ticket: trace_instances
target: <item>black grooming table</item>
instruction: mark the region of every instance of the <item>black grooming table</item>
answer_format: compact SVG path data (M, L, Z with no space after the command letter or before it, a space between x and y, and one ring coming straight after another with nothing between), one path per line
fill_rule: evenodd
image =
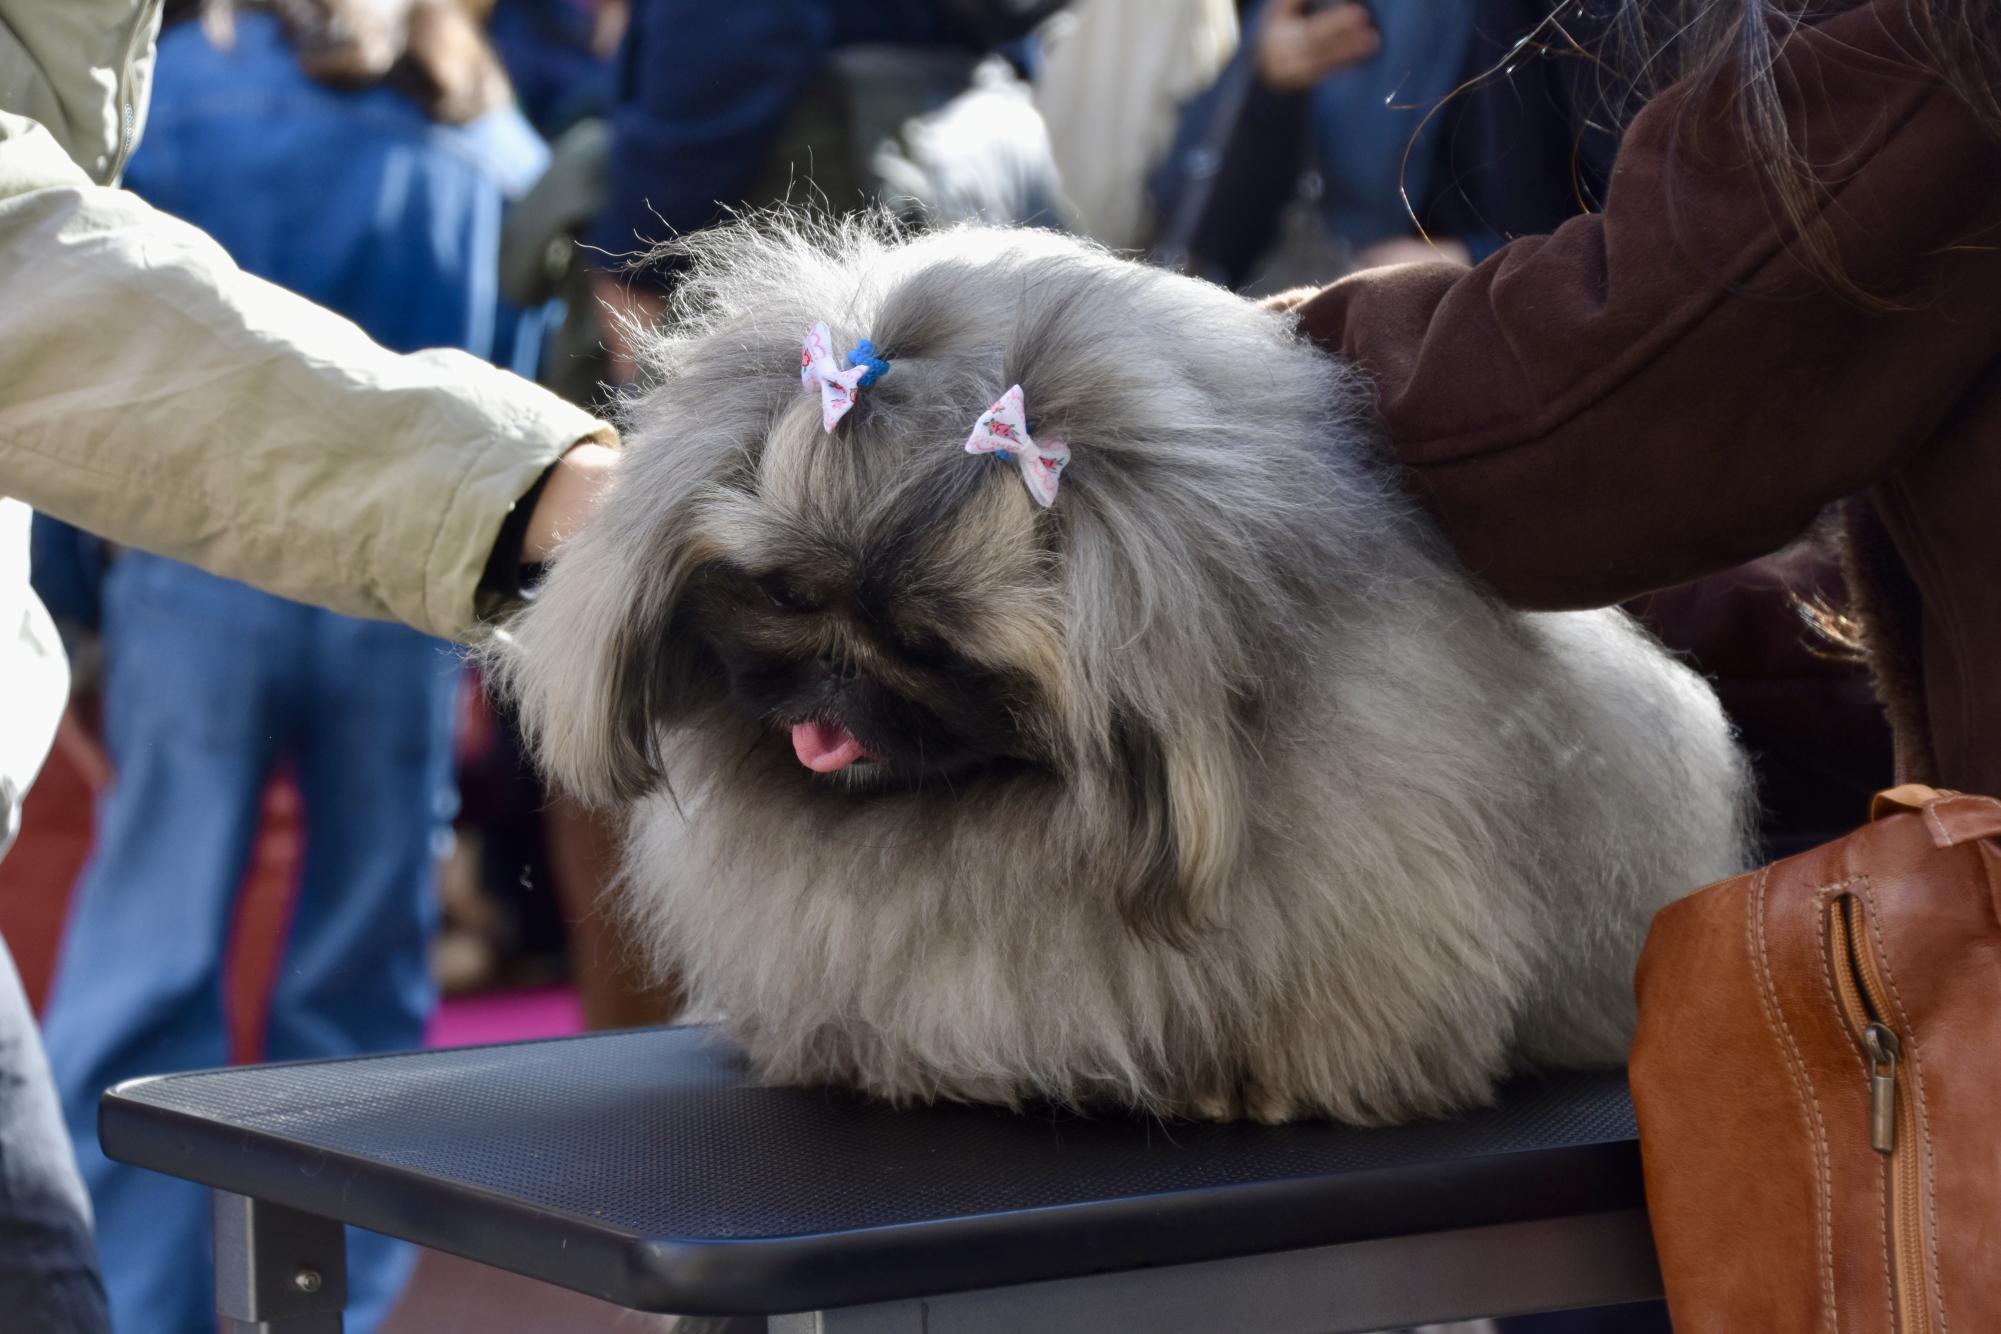
M1644 1219L1634 1121L1622 1074L1596 1073L1516 1082L1495 1106L1454 1120L1372 1131L1331 1125L1219 1126L948 1106L900 1112L841 1091L759 1087L733 1049L705 1029L682 1027L479 1048L185 1074L124 1083L103 1098L99 1135L110 1157L197 1181L241 1199L362 1226L647 1311L728 1315L805 1312L1447 1233L1471 1236L1554 1220ZM1651 1256L1635 1271L1649 1288Z

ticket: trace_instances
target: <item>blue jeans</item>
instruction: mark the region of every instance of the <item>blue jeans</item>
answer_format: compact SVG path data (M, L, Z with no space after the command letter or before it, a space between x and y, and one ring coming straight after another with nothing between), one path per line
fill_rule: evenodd
M21 1334L106 1334L111 1325L91 1246L89 1205L75 1167L31 1011L4 941L0 941L0 1311L5 1311L6 1328Z
M435 999L426 956L436 925L435 868L454 810L451 743L458 664L447 647L404 627L358 621L288 602L159 558L133 552L114 563L104 589L105 738L118 778L99 803L94 848L73 900L44 1032L63 1108L94 1205L114 1326L124 1334L208 1334L215 1325L209 1279L207 1191L196 1185L108 1161L95 1143L96 1102L106 1086L134 1076L224 1065L228 1058L223 968L233 914L255 841L266 783L279 763L291 762L304 806L303 870L266 1023L268 1059L321 1058L418 1046ZM388 1312L414 1260L407 1246L351 1231L349 1331L365 1334Z

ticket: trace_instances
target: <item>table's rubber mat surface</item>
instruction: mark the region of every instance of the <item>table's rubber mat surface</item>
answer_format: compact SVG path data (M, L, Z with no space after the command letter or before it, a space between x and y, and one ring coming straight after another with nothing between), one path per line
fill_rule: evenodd
M703 1028L674 1028L491 1047L208 1072L132 1082L107 1095L100 1120L106 1151L123 1160L367 1226L643 1308L698 1313L773 1312L1406 1233L1633 1206L1641 1202L1633 1117L1622 1075L1606 1073L1517 1082L1497 1105L1457 1120L1367 1131L1331 1125L1215 1126L952 1107L899 1112L840 1091L758 1087L734 1051Z

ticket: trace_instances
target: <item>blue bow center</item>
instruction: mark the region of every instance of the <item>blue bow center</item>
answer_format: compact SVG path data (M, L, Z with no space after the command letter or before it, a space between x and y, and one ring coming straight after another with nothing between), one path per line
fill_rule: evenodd
M867 371L858 382L858 386L869 386L891 371L890 361L877 356L871 340L863 339L847 354L847 361L850 367L867 366Z

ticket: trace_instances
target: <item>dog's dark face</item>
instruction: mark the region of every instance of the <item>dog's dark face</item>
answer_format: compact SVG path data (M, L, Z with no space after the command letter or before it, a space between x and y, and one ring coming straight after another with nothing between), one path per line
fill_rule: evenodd
M924 466L881 480L817 431L792 421L769 440L754 480L703 509L698 544L708 555L692 575L672 633L696 640L709 686L725 696L724 715L749 732L747 741L822 781L863 793L1053 764L1048 713L1060 659L1059 615L1026 495L1012 473L988 459L962 454L946 442Z
M689 602L690 627L696 630L723 675L730 704L746 722L769 731L771 746L790 749L796 761L815 773L861 785L953 778L999 761L1034 761L1039 749L1021 722L1033 708L1035 685L1021 672L976 662L953 647L957 617L931 599L907 596L893 572L779 561L752 568L718 563L701 574Z

